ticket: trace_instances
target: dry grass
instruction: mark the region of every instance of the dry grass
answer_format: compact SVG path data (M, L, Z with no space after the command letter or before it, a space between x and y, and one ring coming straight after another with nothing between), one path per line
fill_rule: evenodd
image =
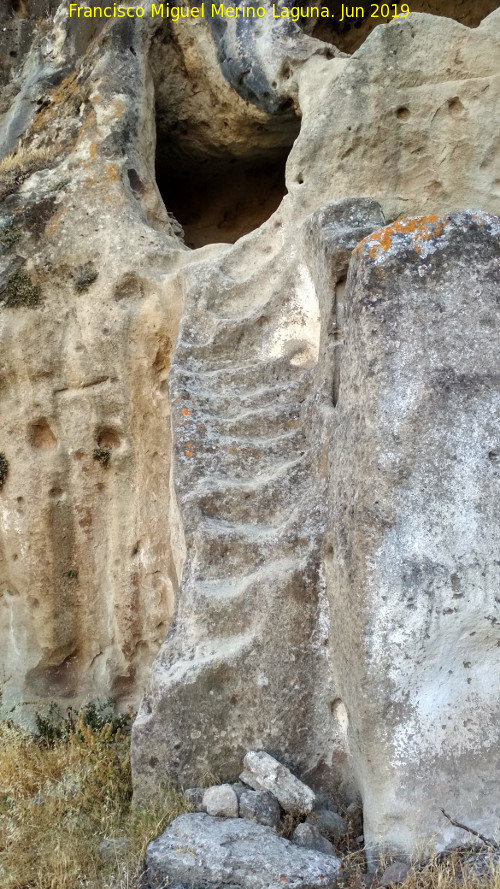
M142 809L132 808L128 736L110 722L88 720L88 711L64 726L64 732L50 733L50 720L41 720L44 738L37 738L22 731L8 722L0 722L0 889L140 889L146 844L163 831L171 820L190 809L184 797L166 789L162 805ZM483 849L479 854L469 847L413 868L400 889L500 889L499 855ZM385 861L371 882L367 878L363 852L343 850L344 869L339 889L377 889ZM98 854L99 843L106 837L126 838L128 846L105 859Z
M52 162L54 157L54 151L46 148L30 149L20 147L15 151L0 160L0 173L13 173L47 163Z
M500 889L500 870L498 856L486 849L479 850L472 846L458 849L440 856L432 856L425 864L418 863L412 866L408 875L397 889ZM364 854L360 851L346 855L343 859L344 870L338 889L378 889L383 872L390 863L391 859L382 860L376 873L369 879L366 873Z
M0 723L0 886L4 889L129 889L139 886L145 847L150 840L162 832L170 821L189 808L182 797L170 789L165 792L163 804L143 810L132 809L128 738L105 726L98 730L87 725L80 718L71 731L49 744L24 733L8 723ZM106 837L127 837L128 847L105 860L98 853L99 843Z

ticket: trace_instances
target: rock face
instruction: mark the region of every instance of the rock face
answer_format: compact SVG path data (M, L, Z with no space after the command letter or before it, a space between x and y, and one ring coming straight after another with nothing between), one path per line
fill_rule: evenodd
M339 859L332 855L298 847L275 834L270 828L241 819L222 820L201 814L179 816L157 840L149 844L146 856L147 878L152 889L159 889L165 885L185 885L197 889L219 889L226 886L237 889L281 889L284 883L294 889L315 889L321 887L336 887L341 867Z
M442 844L453 838L453 827L435 817L440 808L469 815L473 827L488 834L499 815L496 782L492 777L499 737L498 701L493 680L500 668L497 593L499 578L495 553L499 534L498 465L498 357L493 334L500 276L500 218L472 212L397 222L364 240L354 253L346 289L343 350L335 436L330 451L330 505L327 535L333 549L326 565L326 583L336 615L330 639L347 719L346 734L363 801L365 843L376 844L380 837L402 849L417 835L426 836L432 822Z
M440 815L441 806L489 835L498 815L498 640L497 636L498 366L494 346L499 267L500 157L498 142L500 11L488 2L452 4L456 21L431 13L451 11L451 4L417 0L410 15L372 29L373 22L293 22L287 19L179 20L153 18L149 0L142 19L69 18L68 4L18 0L0 11L0 661L4 707L21 720L52 699L69 704L111 696L117 705L137 704L157 653L135 726L132 753L136 799L152 796L163 780L197 786L208 772L234 782L245 751L264 749L319 791L363 801L365 838L372 849L384 845L406 853L425 843L440 848L460 836Z

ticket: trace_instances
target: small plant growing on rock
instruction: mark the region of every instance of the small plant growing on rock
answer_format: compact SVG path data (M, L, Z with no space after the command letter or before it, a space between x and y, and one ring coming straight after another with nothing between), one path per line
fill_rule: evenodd
M19 229L14 226L14 217L4 217L0 219L0 245L4 247L8 248L18 241L21 237L21 233Z
M67 177L58 181L53 185L52 190L52 191L57 193L58 192L64 190L71 181L71 177Z
M31 307L39 305L41 297L41 289L40 285L32 283L29 274L23 269L19 269L10 276L3 293L5 307Z
M91 262L79 267L75 270L74 277L74 285L77 292L83 292L98 278L98 273L93 266Z
M6 458L4 453L0 453L0 491L7 477L8 471L8 462Z
M111 456L111 449L104 447L95 447L93 453L93 459L100 463L105 469L109 464Z

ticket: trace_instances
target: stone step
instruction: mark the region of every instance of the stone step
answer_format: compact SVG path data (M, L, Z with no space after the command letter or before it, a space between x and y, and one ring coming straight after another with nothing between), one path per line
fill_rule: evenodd
M211 430L219 434L229 436L245 436L260 439L275 438L282 432L301 428L300 417L300 405L290 406L288 410L277 411L275 406L271 406L255 410L243 411L238 417L222 418L211 416L209 422Z
M225 577L216 577L195 582L187 582L184 588L184 597L178 616L188 618L191 625L196 624L195 634L198 641L224 635L229 638L234 634L243 634L254 624L256 611L261 610L263 597L267 600L286 584L292 574L304 569L305 561L293 556L288 556L264 565L246 574L242 573Z
M279 471L284 463L305 458L306 450L300 450L299 446L304 446L304 439L299 430L278 438L260 441L219 436L208 436L201 438L191 435L179 436L175 448L177 464L182 466L182 472L186 479L197 479L204 475L216 474L228 478L250 478L262 472Z
M225 364L218 362L196 361L196 355L192 355L189 360L188 368L178 368L174 371L175 379L175 391L179 392L182 388L199 393L212 393L228 387L243 391L250 391L264 385L267 389L276 386L294 386L298 387L306 385L311 375L311 370L304 371L293 366L287 361L282 360L274 362L261 361L246 365L236 367L229 363Z
M300 558L308 545L307 536L301 533L302 523L292 519L276 527L250 524L238 525L222 522L213 522L209 524L205 519L190 533L186 533L186 542L192 554L189 576L196 582L232 576L243 573L245 567L255 570L275 559L296 557Z
M185 496L185 502L189 503L192 498L200 499L200 507L204 498L208 498L207 502L220 503L221 509L226 503L230 508L232 503L240 497L244 500L255 499L259 501L273 496L273 503L277 503L279 498L286 489L287 484L293 484L297 492L298 485L307 480L309 465L307 457L292 457L292 458L243 478L214 472L208 477L198 478Z

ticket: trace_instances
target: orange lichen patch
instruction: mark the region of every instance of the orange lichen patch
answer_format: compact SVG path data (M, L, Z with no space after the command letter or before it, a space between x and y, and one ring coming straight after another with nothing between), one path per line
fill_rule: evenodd
M185 456L190 457L194 456L194 455L193 451L187 450L185 452Z
M126 194L121 179L119 169L115 163L95 163L90 167L83 161L82 166L91 170L91 173L83 180L83 184L86 189L93 188L105 192L104 198L108 203L115 204L125 204L127 200ZM118 186L118 188L112 188L109 186Z
M370 245L369 256L374 260L381 252L386 252L392 247L394 238L399 235L410 236L411 245L417 253L421 253L423 244L440 237L449 221L449 217L442 217L435 215L409 218L396 221L390 225L382 228L363 239L356 248L357 255L361 256L363 245Z
M186 408L182 408L181 410L181 414L184 416L188 416L192 413L190 409Z

